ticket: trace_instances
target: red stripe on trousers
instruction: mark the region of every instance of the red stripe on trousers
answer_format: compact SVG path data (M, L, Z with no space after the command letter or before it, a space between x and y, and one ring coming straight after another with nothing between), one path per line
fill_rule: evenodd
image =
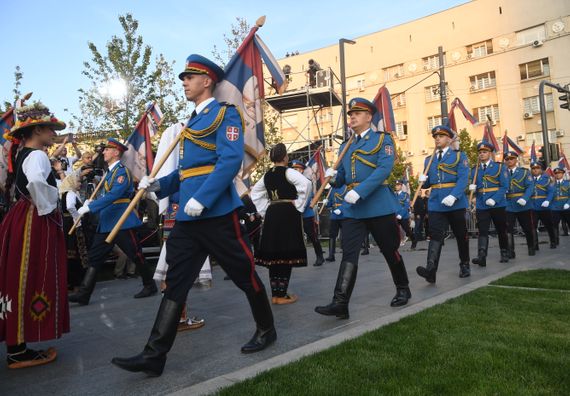
M250 249L243 239L242 236L239 220L236 212L234 211L232 214L232 218L234 225L234 231L235 229L237 239L242 247L250 262L251 273L250 274L251 280L255 291L259 292L261 289L254 275L255 273L255 267L254 258L252 253Z

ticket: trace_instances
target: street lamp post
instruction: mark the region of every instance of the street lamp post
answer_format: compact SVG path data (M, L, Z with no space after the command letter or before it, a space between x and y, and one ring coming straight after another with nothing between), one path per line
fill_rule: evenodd
M353 45L357 42L347 39L341 38L339 41L340 63L340 73L341 85L342 107L343 129L343 134L346 139L347 135L348 128L346 106L347 108L346 97L346 86L345 63L345 58L344 45L345 43Z

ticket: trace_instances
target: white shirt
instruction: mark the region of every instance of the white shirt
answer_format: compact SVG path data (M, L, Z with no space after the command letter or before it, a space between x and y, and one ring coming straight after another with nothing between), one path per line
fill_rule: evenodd
M485 168L489 167L489 166L491 162L491 160L489 160L486 162L481 164L482 169L485 165Z
M120 162L121 161L116 161L112 163L113 164L108 165L108 172L111 172Z
M288 167L285 174L287 180L295 186L298 197L293 203L296 209L301 213L303 213L307 202L307 200L310 195L312 184L306 177L299 172ZM262 177L254 186L251 192L251 198L258 212L264 217L270 202L267 190L264 183L264 177Z
M47 154L41 150L34 150L27 156L22 165L22 169L28 180L26 187L30 194L31 199L38 211L39 216L47 215L56 209L59 195L57 187L52 186L47 183L47 179L51 172L51 165Z
M76 221L79 216L79 215L76 208L76 202L82 203L79 197L75 192L70 190L71 191L67 191L66 200L65 204L66 206L67 211L71 214L72 217L74 222ZM81 224L82 223L77 224L80 226Z
M448 146L442 149L437 149L436 152L436 157L439 157L440 150L441 150L441 154L442 160L443 158L449 149L450 147Z
M198 105L196 106L195 110L197 114L200 114L211 102L215 100L215 98L214 97L210 97L202 102Z

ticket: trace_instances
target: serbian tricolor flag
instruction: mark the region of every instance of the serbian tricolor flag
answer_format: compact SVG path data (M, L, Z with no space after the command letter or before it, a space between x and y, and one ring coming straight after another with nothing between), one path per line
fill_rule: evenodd
M558 163L558 167L565 169L568 172L570 169L570 165L564 153L562 152Z
M325 179L324 172L325 174L325 162L323 152L323 148L321 145L314 154L306 164L305 170L303 173L306 177L312 181L314 188L318 189L324 183Z
M509 137L505 135L508 146L509 146L519 155L523 154L524 152L524 150Z
M499 146L497 141L494 135L491 122L490 121L485 124L483 138L482 140L485 141L490 142L495 147L495 151L498 151Z
M531 146L530 152L530 156L531 164L533 163L537 163L537 157L535 145L535 141L534 140Z
M389 92L385 85L379 89L377 94L373 101L378 111L374 115L372 119L372 126L376 131L385 132L394 132L396 128L390 93Z
M11 141L6 139L4 136L6 134L10 131L14 123L14 115L13 108L11 108L3 114L0 120L0 189L4 189L8 172L10 167L10 151Z
M274 86L280 94L284 91L286 83L285 76L276 60L256 32L263 24L264 18L263 16L251 30L225 68L225 78L215 87L214 96L219 102L226 102L234 105L240 109L244 119L244 135L245 153L242 168L242 178L247 178L260 157L265 154L264 122L262 102L264 95L263 63L266 66L274 81Z
M151 139L160 123L162 119L162 113L156 104L150 104L147 108L133 132L127 139L125 143L128 149L123 155L122 160L123 164L129 169L136 180L141 180L143 176L149 174L152 169L154 163L154 159L152 151ZM152 123L156 121L156 126Z
M460 109L465 119L471 123L472 125L476 125L478 122L476 118L468 111L462 102L459 98L455 98L452 102L448 115L448 125L453 131L457 131L455 116L454 112L456 108Z

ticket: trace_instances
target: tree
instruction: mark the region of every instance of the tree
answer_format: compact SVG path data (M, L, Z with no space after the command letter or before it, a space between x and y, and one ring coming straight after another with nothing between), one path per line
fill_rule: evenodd
M18 64L15 68L14 75L14 87L12 91L14 95L13 99L12 101L8 100L4 100L4 111L2 112L8 111L13 105L22 95L20 90L21 82L22 78L23 80L23 73L20 66Z
M236 17L236 23L231 25L231 31L229 35L225 33L223 34L223 38L226 48L221 51L215 44L212 52L214 59L224 68L246 37L252 28L244 17Z
M78 122L80 128L91 131L100 130L119 130L122 136L126 137L130 134L149 103L157 101L164 114L163 124L168 125L177 121L186 105L185 99L176 93L173 69L174 62L168 62L161 53L155 58L154 69L151 64L152 48L144 43L142 36L137 33L139 23L130 13L118 17L123 33L122 37L114 36L107 42L105 54L92 42L87 43L93 57L89 62L85 61L83 73L90 81L89 88L79 90L80 94L79 103L81 116L73 116Z
M478 142L474 139L472 139L470 135L465 128L459 131L460 152L461 151L465 152L469 162L470 167L476 166L478 159L478 153L477 146Z
M396 180L401 180L406 178L406 169L408 169L408 178L410 189L414 191L417 186L417 178L413 176L411 171L412 163L406 161L403 151L398 147L396 147L396 156L393 169L388 179L388 184L393 187L394 187Z

